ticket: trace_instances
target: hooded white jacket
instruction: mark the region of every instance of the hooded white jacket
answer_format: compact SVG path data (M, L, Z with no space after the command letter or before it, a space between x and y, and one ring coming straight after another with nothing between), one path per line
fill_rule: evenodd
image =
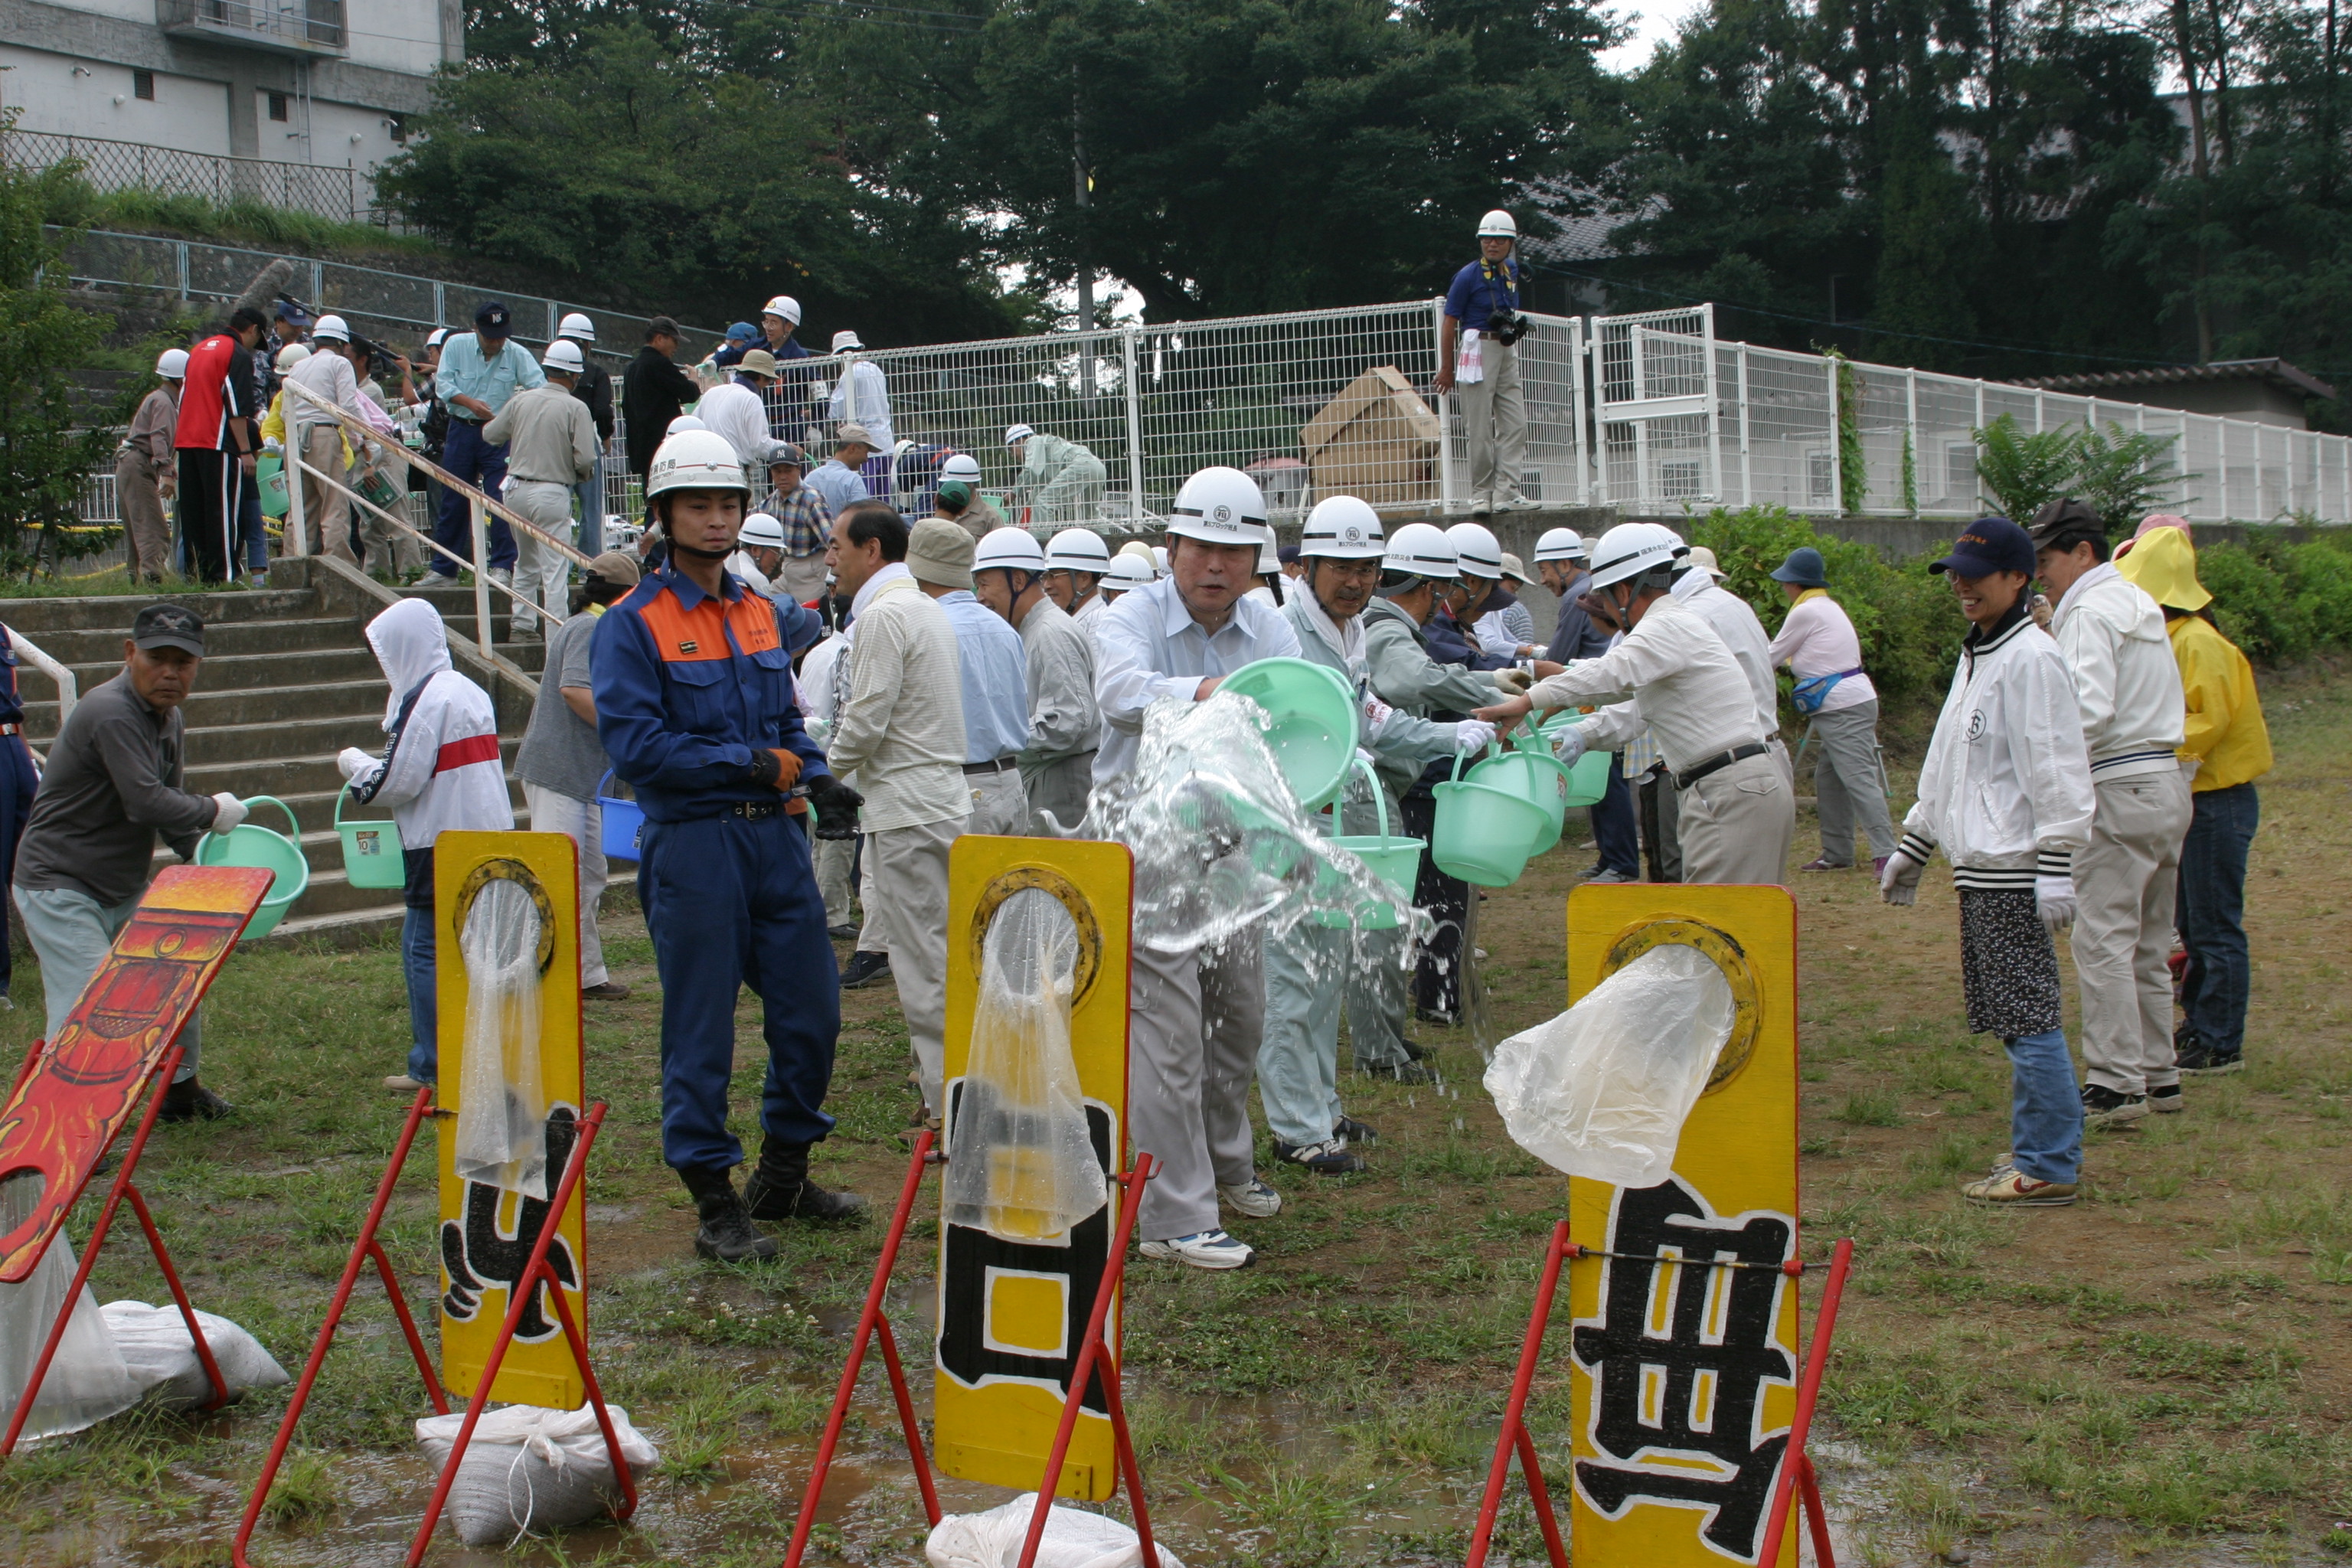
M2093 778L2100 783L2173 772L2185 731L2185 696L2162 612L2149 595L2123 576L2112 563L2103 563L2080 577L2060 599L2050 628L2072 675Z
M1921 771L1917 801L1905 819L1904 852L1924 864L1939 847L1952 864L1956 887L2032 891L2035 876L2071 876L2072 853L2088 843L2095 800L2072 679L2053 640L2022 615L1979 646L1965 646Z
M385 610L368 625L365 634L392 687L383 726L391 742L381 760L351 750L342 754L354 801L392 807L407 862L407 902L424 908L432 902L431 851L443 830L511 831L514 818L500 752L495 710L488 693L455 670L447 652L446 627L437 611L425 600L410 598Z

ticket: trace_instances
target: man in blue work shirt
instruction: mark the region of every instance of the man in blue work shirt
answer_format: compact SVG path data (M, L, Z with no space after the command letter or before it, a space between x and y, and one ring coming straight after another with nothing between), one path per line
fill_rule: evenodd
M661 1049L664 1155L697 1201L696 1251L721 1262L774 1256L775 1245L751 1220L845 1218L859 1212L863 1200L825 1191L807 1179L810 1149L835 1123L823 1110L838 1030L836 974L806 839L792 816L803 792L833 834L853 831L861 797L833 776L799 720L785 631L775 605L723 571L740 530L749 489L731 446L712 432L690 430L665 441L648 471L647 495L669 541L669 563L606 611L592 642L592 677L599 734L617 774L634 785L646 818L637 885L664 990ZM730 1174L744 1152L726 1125L737 994L747 982L762 998L768 1058L761 1118L764 1139L759 1165L739 1197Z
M919 521L911 531L907 564L919 589L940 604L956 635L965 738L964 779L972 797L964 832L1020 837L1028 830L1028 807L1017 758L1031 743L1026 652L1017 631L973 595L974 541L961 526L935 517Z
M483 428L518 391L542 386L546 379L534 354L509 338L509 313L502 303L486 300L476 312L474 333L446 338L434 384L450 416L440 464L455 477L497 497L506 479L506 447L485 440ZM436 543L470 561L470 503L462 491L445 487L435 528ZM487 521L490 573L500 581L509 582L517 551L508 523L493 515ZM431 572L444 579L455 579L458 569L447 557L436 553Z
M1510 213L1499 209L1487 213L1478 227L1481 258L1461 268L1450 285L1441 322L1435 389L1442 395L1460 390L1470 458L1472 517L1486 517L1499 510L1523 510L1536 505L1519 493L1527 436L1527 414L1514 345L1526 328L1520 311L1521 275L1515 255L1517 226Z

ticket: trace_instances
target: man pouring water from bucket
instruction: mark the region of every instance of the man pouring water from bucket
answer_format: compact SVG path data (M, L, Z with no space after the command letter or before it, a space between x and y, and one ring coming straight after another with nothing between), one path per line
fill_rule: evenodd
M1302 921L1265 944L1266 1019L1259 1058L1260 1089L1277 1159L1322 1174L1342 1174L1366 1168L1349 1144L1376 1137L1375 1130L1342 1113L1337 1082L1339 1021L1344 1002L1360 1058L1375 1062L1405 1060L1402 1044L1405 994L1401 963L1408 926L1359 932ZM1481 721L1433 721L1383 703L1371 689L1363 614L1380 583L1387 544L1375 509L1359 498L1335 495L1318 503L1304 525L1299 550L1304 574L1281 609L1297 635L1302 658L1337 671L1358 695L1363 743L1378 763L1409 779L1434 760L1484 748L1494 739L1494 727ZM1367 834L1391 820L1384 802L1349 803L1331 808L1343 819L1333 831Z
M1558 750L1561 762L1571 764L1589 750L1616 750L1650 728L1674 777L1681 806L1680 829L1685 883L1783 884L1795 818L1790 779L1769 750L1750 685L1721 637L1672 592L1678 539L1658 524L1622 523L1604 533L1592 553L1591 586L1628 634L1609 654L1536 683L1528 693L1477 711L1476 717L1505 725L1534 709L1566 709L1593 703L1610 704L1565 731Z
M1142 1255L1213 1270L1246 1267L1253 1250L1218 1226L1219 1198L1246 1217L1267 1217L1280 1210L1281 1197L1255 1174L1247 1097L1263 1031L1265 999L1259 931L1253 926L1213 946L1171 954L1138 942L1133 954L1129 1117L1132 1146L1153 1154L1160 1166L1142 1200L1139 1227ZM1168 528L1170 576L1125 595L1097 618L1097 691L1105 729L1093 772L1097 791L1134 768L1147 710L1164 698L1192 703L1209 699L1223 678L1261 658L1299 656L1299 638L1279 611L1243 597L1251 586L1267 520L1258 485L1234 468L1213 466L1192 476L1177 496Z

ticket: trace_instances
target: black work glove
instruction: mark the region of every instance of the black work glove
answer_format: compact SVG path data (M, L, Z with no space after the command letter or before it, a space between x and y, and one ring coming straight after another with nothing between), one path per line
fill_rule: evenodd
M809 784L807 799L818 816L816 837L822 839L840 840L856 837L857 830L857 814L864 802L863 795L830 773L818 778Z

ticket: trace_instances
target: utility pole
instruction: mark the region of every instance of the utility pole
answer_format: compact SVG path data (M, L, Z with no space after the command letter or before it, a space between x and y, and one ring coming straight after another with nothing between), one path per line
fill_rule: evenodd
M1083 331L1095 327L1094 286L1088 247L1088 219L1091 180L1083 152L1080 100L1074 66L1073 107L1071 120L1071 139L1076 222L1076 291L1079 329ZM1096 394L1095 364L1091 351L1080 354L1080 389L1082 396L1092 398Z

